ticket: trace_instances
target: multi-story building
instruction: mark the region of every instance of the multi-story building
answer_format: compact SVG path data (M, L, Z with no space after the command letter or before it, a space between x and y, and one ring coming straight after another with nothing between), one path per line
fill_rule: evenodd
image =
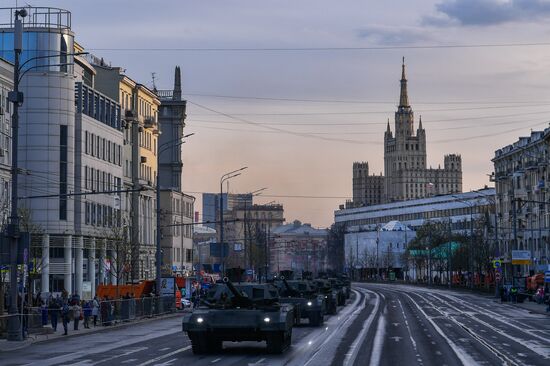
M357 227L361 230L374 230L392 221L398 221L414 230L420 227L428 221L442 222L446 223L451 222L453 231L460 232L465 232L470 229L470 221L479 219L488 213L494 218L494 201L495 189L486 187L476 191L411 200L357 208L346 209L342 205L340 210L335 211L335 224L344 225L348 228Z
M368 171L366 163L354 164L354 179L353 183L354 193L354 200L359 200L352 206L358 206L372 202L389 202L427 197L462 192L462 163L460 155L452 154L445 155L443 168L427 168L427 159L426 132L423 127L421 117L416 133L414 127L414 114L409 102L404 62L402 68L401 87L399 105L395 115L395 134L391 131L389 119L384 137L384 176L375 176L363 175L364 171ZM380 190L380 184L384 184L384 191Z
M327 269L327 247L328 231L325 229L320 229L314 228L309 224L296 220L293 222L285 225L281 225L273 229L268 247L270 268L272 272L279 272L283 270L291 270L300 275L303 271L312 272L315 276L320 272L325 272Z
M156 237L155 192L156 187L158 135L159 130L158 119L158 108L161 102L155 92L143 85L136 82L126 75L120 67L107 66L103 61L96 58L92 58L93 65L96 70L96 85L98 89L111 98L120 103L124 115L123 130L124 134L123 163L124 178L123 183L126 190L131 191L123 200L123 209L127 218L126 224L129 229L129 240L132 253L129 267L131 268L130 279L150 279L155 277L155 241Z
M369 166L368 162L353 162L353 201L347 204L356 207L371 205L375 205L383 203L384 192L385 188L385 179L381 172L380 175L369 175Z
M235 267L247 268L254 267L258 267L260 262L264 266L267 259L265 252L266 245L273 230L284 223L284 207L280 204L243 204L235 207L224 213L224 242L227 243L226 264L226 268ZM221 226L217 224L217 231L219 232Z
M163 267L168 274L175 272L185 274L192 274L193 252L193 227L194 197L182 193L182 140L184 133L186 110L186 101L182 99L181 76L180 68L176 65L174 80L174 88L170 90L155 90L161 102L159 110L159 123L161 127L158 150L159 162L159 186L161 190L161 244L163 252Z
M211 228L216 229L217 224L216 223L219 219L220 193L203 193L202 198L202 205L203 209L202 216L204 224ZM222 193L223 208L224 212L228 210L232 210L235 206L245 204L251 206L253 198L252 194L244 194Z
M11 137L12 133L11 126L11 113L12 107L8 100L8 92L13 90L13 65L9 62L0 58L0 230L8 223L9 214L11 205L10 199L11 195Z
M211 246L215 246L217 233L216 230L204 225L195 225L193 231L193 263L195 271L199 272L204 271L211 273L213 272L214 258L215 253L211 253Z
M521 137L515 142L496 151L493 159L494 167L494 177L496 189L496 207L498 215L499 239L499 250L507 269L511 270L511 250L525 250L531 253L532 264L528 266L517 266L515 275L525 274L530 270L547 270L550 263L550 205L548 201L548 191L550 179L550 170L549 166L550 152L549 145L544 141L550 137L550 127L542 131L532 131L529 136Z

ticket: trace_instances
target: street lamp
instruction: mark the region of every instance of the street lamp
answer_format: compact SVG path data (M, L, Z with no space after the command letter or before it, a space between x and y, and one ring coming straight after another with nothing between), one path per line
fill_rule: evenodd
M228 180L241 175L240 172L248 168L246 166L239 169L223 174L220 179L220 234L221 256L222 266L221 271L223 276L225 273L225 261L224 238L224 233L223 200L223 183Z
M160 203L161 199L160 174L160 157L161 153L166 151L170 148L178 146L186 142L182 140L195 134L191 133L164 143L159 146L157 150L157 160L156 183L156 224L157 228L156 235L156 282L157 296L161 296L161 264L162 260L161 243L161 207Z

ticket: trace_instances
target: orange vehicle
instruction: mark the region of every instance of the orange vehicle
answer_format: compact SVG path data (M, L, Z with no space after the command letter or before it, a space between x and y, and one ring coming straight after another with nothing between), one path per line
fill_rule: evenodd
M146 280L138 284L114 285L98 285L96 293L98 297L103 298L107 296L111 299L119 298L127 294L133 294L133 298L139 298L143 295L148 294L154 291L155 281Z

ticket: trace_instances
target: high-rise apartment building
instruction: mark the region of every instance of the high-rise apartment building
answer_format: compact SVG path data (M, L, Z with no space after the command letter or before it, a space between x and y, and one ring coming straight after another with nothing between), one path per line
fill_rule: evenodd
M368 205L372 202L388 202L420 198L445 194L457 193L462 191L462 163L461 156L456 154L445 155L443 168L428 168L427 157L426 133L420 117L417 130L414 126L414 114L409 101L405 65L403 61L400 85L400 96L398 108L395 114L394 132L390 129L389 119L384 137L384 176L369 176L367 163L354 163L353 170L354 206ZM383 191L379 189L381 184L385 185Z

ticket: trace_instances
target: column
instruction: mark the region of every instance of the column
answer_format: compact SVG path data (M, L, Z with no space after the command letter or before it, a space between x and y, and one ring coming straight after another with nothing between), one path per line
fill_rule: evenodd
M75 249L75 292L81 299L82 297L83 272L83 241L84 237L80 236L76 238Z
M98 283L101 284L105 284L105 269L106 249L106 240L102 240L100 252L98 268L99 268L99 274Z
M117 264L117 252L114 250L112 250L111 253L111 273L110 271L111 284L115 285L119 284L117 282L117 273L115 272L120 271L120 270L116 268Z
M49 234L44 234L42 238L42 253L41 286L41 293L44 295L50 293L49 286L49 238Z
M96 286L96 281L95 276L96 278L95 263L95 258L96 252L95 254L96 246L96 241L93 237L91 240L90 247L88 253L88 262L87 266L88 270L88 280L90 281L91 285L91 296L92 300L95 296Z
M64 289L68 292L69 296L73 293L72 282L72 235L65 236L64 251Z

